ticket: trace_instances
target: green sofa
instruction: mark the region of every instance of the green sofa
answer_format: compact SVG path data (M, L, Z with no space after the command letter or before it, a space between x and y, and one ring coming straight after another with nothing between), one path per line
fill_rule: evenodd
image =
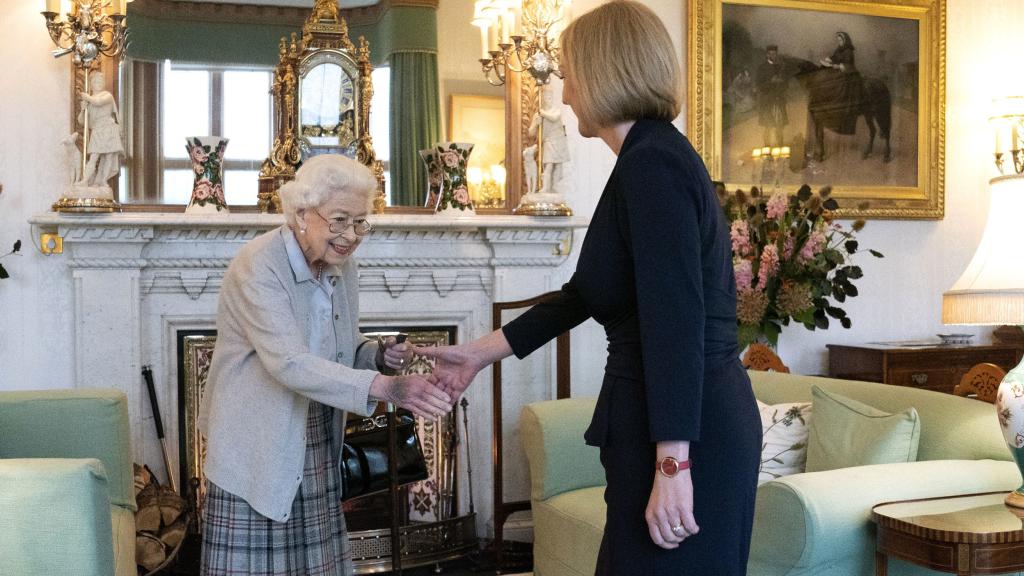
M875 465L785 476L761 485L758 492L748 574L754 576L871 576L874 572L874 527L870 520L871 506L881 502L1013 489L1020 485L1020 475L1001 436L993 405L980 401L906 387L768 372L749 372L756 397L768 404L811 400L812 384L892 413L914 406L922 424L917 462ZM521 432L530 469L534 535L534 575L539 576L592 576L605 522L604 477L596 449L583 444L583 433L590 420L595 402L594 398L575 398L531 404L523 409ZM938 574L897 560L889 560L889 575L900 576Z
M0 392L0 574L24 576L135 576L135 558L134 485L127 401L123 392L103 389L72 389L68 390Z

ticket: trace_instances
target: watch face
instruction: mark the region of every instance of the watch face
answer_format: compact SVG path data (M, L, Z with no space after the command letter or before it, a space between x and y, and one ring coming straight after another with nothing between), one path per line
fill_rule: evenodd
M666 457L659 461L659 466L660 472L666 476L672 477L678 473L679 469L679 465L678 461L670 457Z

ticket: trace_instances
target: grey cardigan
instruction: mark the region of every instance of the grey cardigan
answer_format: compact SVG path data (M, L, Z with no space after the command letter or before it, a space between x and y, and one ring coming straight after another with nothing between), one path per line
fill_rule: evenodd
M358 273L356 263L351 258L342 266L333 291L334 322L337 335L336 363L310 353L307 338L311 296L318 288L308 270L292 270L283 236L292 232L283 227L257 237L241 249L226 271L219 296L216 345L200 411L199 426L207 441L205 475L211 482L248 502L255 511L276 521L286 522L303 475L307 413L310 399L336 408L365 415L373 411L374 403L369 400L369 386L378 372L362 368L374 367L377 344L357 347L366 340L358 331Z

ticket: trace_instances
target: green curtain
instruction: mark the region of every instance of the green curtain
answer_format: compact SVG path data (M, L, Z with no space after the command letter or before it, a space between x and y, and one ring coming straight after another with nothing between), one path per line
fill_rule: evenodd
M437 56L432 52L393 52L390 57L391 80L390 87L390 172L392 205L413 206L422 206L426 199L426 170L418 151L439 141L441 132Z
M140 12L129 4L126 23L131 31L131 42L126 52L129 57L140 60L157 61L168 59L186 62L228 65L248 65L275 66L278 62L278 40L293 33L301 33L302 24L256 24L227 21L193 21L165 18ZM376 22L364 25L352 25L349 29L349 37L358 47L358 38L363 35L369 43L371 63L376 67L385 63L392 52L413 51L436 51L436 9L432 7L408 6L392 6L387 9Z

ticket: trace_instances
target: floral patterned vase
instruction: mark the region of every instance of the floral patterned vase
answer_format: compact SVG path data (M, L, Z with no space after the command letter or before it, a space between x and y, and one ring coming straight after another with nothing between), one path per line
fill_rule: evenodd
M229 140L218 136L186 137L186 146L192 166L195 179L190 201L185 211L187 213L228 213L228 207L225 200L223 184L223 167L224 151Z
M996 405L997 414L1004 438L1019 469L1024 477L1024 362L1008 373L1001 382L997 392ZM1009 493L1005 501L1008 505L1024 509L1024 484L1014 491Z
M436 164L440 174L439 188L433 206L435 213L449 213L455 215L471 215L475 214L468 188L467 171L468 157L474 145L470 143L442 142L434 145L430 155L434 156L432 162ZM431 161L424 158L428 165L428 176L431 171ZM428 189L428 206L430 206L429 199L430 189ZM428 183L433 179L428 178Z

